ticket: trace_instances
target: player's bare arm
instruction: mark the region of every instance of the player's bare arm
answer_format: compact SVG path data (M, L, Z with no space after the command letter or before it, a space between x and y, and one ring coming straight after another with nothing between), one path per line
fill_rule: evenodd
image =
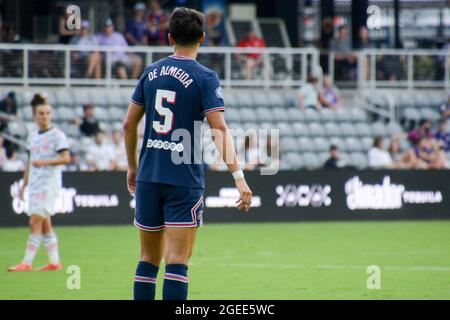
M69 151L67 150L62 150L58 155L58 156L52 159L40 160L33 161L31 164L36 167L51 166L55 166L60 165L69 164L71 160Z
M236 187L239 191L240 197L236 203L239 210L249 211L251 207L252 197L252 192L248 186L240 168L234 146L233 140L221 112L213 112L206 115L207 120L213 130L213 139L216 146L219 151L224 162L226 163L229 170L234 175Z
M137 131L138 125L145 113L144 108L130 101L130 103L127 114L123 124L124 135L124 139L126 151L128 165L127 178L127 185L129 193L134 193L136 188L136 178L138 165L137 156L137 147L138 135Z

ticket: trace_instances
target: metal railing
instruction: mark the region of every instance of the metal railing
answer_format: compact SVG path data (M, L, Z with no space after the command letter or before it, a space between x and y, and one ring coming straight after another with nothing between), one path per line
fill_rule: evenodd
M294 88L304 83L311 72L328 73L338 86L360 88L450 88L450 50L419 50L369 49L344 53L319 51L314 48L245 48L223 47L201 47L198 57L199 62L216 71L224 87L279 87ZM145 66L174 52L171 47L113 47L99 46L91 47L71 45L22 44L0 44L0 85L17 85L28 86L32 85L77 86L134 86L138 77L142 72ZM246 72L246 60L250 57L257 62L250 72ZM96 56L98 60L96 66L100 69L88 74L89 65Z
M363 88L405 88L409 89L420 88L450 88L450 49L443 50L375 49L367 49L359 51L354 51L346 53L330 52L321 52L320 57L321 64L325 73L328 73L338 86Z
M134 86L145 66L172 53L174 48L168 47L119 47L99 46L91 47L70 45L0 44L0 84L31 86L32 85L81 86ZM244 48L222 47L202 47L197 58L201 63L217 72L224 87L272 87L276 86L291 87L298 86L305 82L308 74L318 67L318 51L313 48ZM258 62L251 73L245 73L245 61L250 55ZM87 76L90 62L94 64L101 70L97 73L93 72Z

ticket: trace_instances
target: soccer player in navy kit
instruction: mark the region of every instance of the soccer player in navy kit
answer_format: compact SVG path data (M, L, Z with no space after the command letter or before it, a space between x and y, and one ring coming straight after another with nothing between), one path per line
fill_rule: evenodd
M187 298L188 286L188 261L192 253L197 229L202 223L204 183L203 164L194 161L195 125L206 117L215 134L214 142L233 176L240 195L237 205L237 209L247 211L251 208L252 194L239 167L232 139L222 114L225 109L222 93L217 73L203 66L195 60L200 45L204 42L205 36L203 31L204 15L194 10L185 8L178 8L172 13L169 24L169 40L175 51L174 54L153 63L146 68L133 93L126 118L124 122L125 140L128 163L127 181L128 189L136 198L135 226L140 229L141 254L134 281L134 298L152 300L155 296L156 280L160 262L164 257L165 267L163 290L163 299L172 300L183 300ZM138 123L145 114L145 129L144 140L138 163L136 156ZM180 128L189 134L192 139L177 139L173 133ZM180 163L172 160L174 155L182 155L184 159L193 160Z

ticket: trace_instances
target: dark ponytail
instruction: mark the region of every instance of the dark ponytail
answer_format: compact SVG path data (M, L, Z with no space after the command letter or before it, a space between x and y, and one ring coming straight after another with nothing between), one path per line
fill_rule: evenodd
M30 103L31 107L32 105L33 113L34 113L37 106L41 105L45 105L49 103L48 102L46 98L41 94L38 93L34 95Z

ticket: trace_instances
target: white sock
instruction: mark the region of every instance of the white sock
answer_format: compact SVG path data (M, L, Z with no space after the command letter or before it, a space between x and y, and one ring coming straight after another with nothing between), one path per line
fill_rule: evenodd
M48 234L44 235L43 242L44 240L44 245L46 248L49 258L49 263L52 264L59 264L60 262L58 248L58 243L57 238L55 233L50 233L52 234Z
M41 235L30 234L27 243L25 254L25 256L23 260L23 263L31 265L38 250L41 243L42 237Z

